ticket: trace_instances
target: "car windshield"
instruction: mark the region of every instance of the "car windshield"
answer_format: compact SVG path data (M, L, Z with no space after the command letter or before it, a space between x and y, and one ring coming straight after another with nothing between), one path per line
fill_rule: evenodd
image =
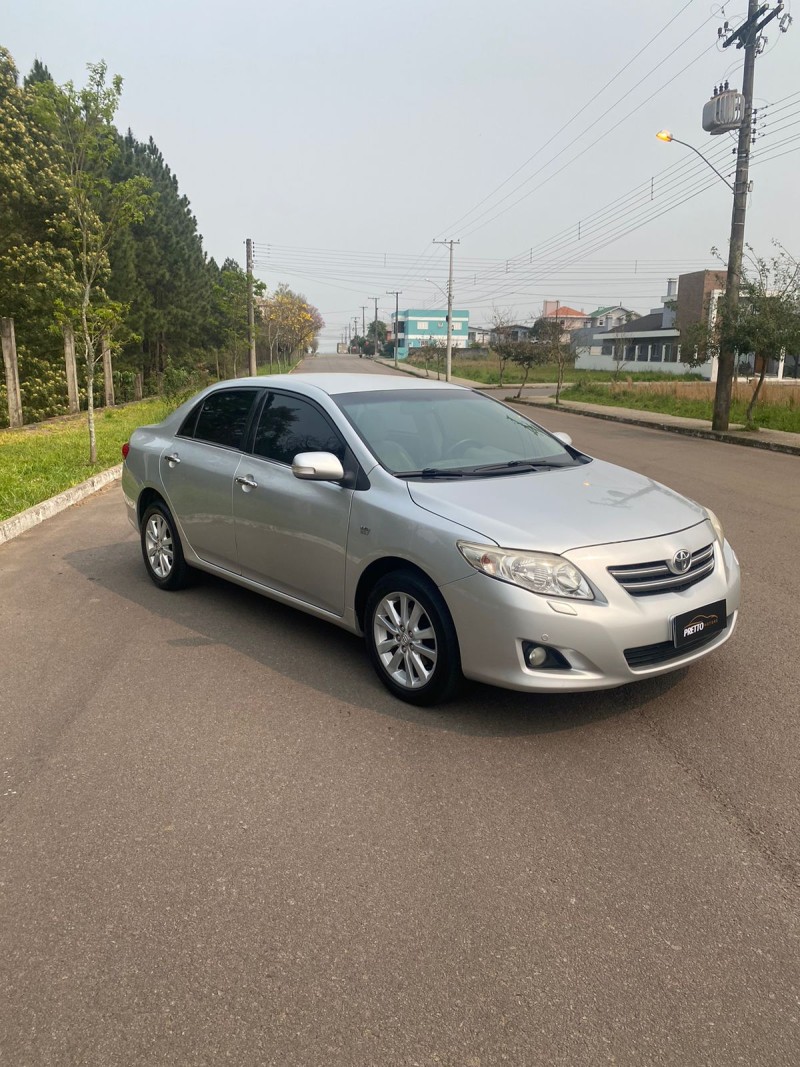
M523 415L492 399L471 391L458 389L414 390L409 389L340 394L333 398L360 436L382 465L395 474L415 477L492 476L534 469L572 466L585 460L580 453L568 449L558 440Z

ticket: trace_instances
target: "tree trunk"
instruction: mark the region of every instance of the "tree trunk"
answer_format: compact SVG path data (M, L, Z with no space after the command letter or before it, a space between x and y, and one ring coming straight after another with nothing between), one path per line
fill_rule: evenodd
M139 372L135 374L134 383L134 399L140 402L143 398L143 372Z
M761 369L759 378L750 400L747 410L745 420L747 429L754 429L753 416L754 410L756 406L759 394L765 379L768 362L768 359L762 357L761 364Z
M70 323L63 326L66 377L68 396L68 409L71 414L77 414L80 409L79 393L75 349L74 331Z
M90 451L89 460L91 466L97 464L97 450L94 411L94 376L93 369L91 374L87 373L87 410Z
M563 364L559 363L557 379L557 386L555 400L557 406L560 402L560 394L563 383L563 379L564 369Z
M0 334L5 372L9 425L12 428L22 427L23 423L23 416L18 371L17 353L13 318L1 318L0 323Z
M104 377L105 407L113 407L115 404L115 397L113 379L113 372L110 345L107 338L104 337L102 343L102 354Z
M89 436L89 464L94 465L97 461L97 454L94 413L94 381L95 363L94 346L88 324L88 310L91 293L91 286L85 282L81 310L81 321L83 337L87 392L87 420Z
M529 374L530 368L526 366L525 371L522 382L520 386L517 394L517 398L521 398L522 391L526 384Z

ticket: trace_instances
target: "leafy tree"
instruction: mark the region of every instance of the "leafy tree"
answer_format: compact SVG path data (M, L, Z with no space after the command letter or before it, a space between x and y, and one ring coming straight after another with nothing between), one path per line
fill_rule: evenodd
M54 299L74 291L72 258L66 246L71 234L68 218L68 192L63 157L48 125L48 117L36 95L18 87L16 68L9 52L0 48L0 250L0 314L28 323L40 316L52 316Z
M258 305L262 325L261 331L267 342L271 369L274 358L278 358L279 368L282 356L286 358L287 364L297 354L311 348L319 332L324 326L324 321L318 310L306 300L304 296L293 291L286 285L280 285L273 295L259 300Z
M504 341L501 346L507 359L524 370L523 378L518 390L517 397L521 396L522 391L526 384L531 370L535 366L540 365L549 361L548 353L543 345L534 341Z
M106 82L107 67L103 61L88 66L89 77L85 87L77 90L71 81L60 89L43 84L42 89L51 88L50 98L57 121L59 137L67 168L67 215L75 234L74 253L79 292L77 311L86 381L90 464L97 462L94 416L94 384L96 367L101 358L103 338L108 340L122 324L124 307L111 299L104 287L110 273L109 250L115 238L132 223L141 221L151 209L150 182L139 175L116 183L110 178L110 169L119 152L118 138L112 122L121 96L122 80L119 75Z
M743 266L740 296L736 307L731 312L723 299L719 302L712 322L707 314L702 321L681 330L681 361L697 367L717 355L722 344L726 343L741 355L753 353L758 379L746 411L746 426L753 429L755 411L770 361L780 359L781 355L800 352L800 262L779 245L777 253L768 259L756 256L752 248L748 246L749 255Z
M753 352L759 376L746 413L746 423L749 429L754 426L754 413L770 360L777 360L787 351L800 352L800 263L781 248L771 259L752 258L749 268L744 273L744 281L739 303L732 317L723 310L722 327L736 352Z
M436 338L429 336L427 340L418 348L414 350L414 362L423 361L427 377L429 375L429 364L433 363L439 380L446 369L446 340L442 338Z
M541 363L555 363L557 367L557 384L555 398L556 405L560 402L560 395L563 385L565 369L575 363L575 353L571 346L562 340L562 328L558 322L552 319L540 318L534 324L532 330L533 343L538 346L541 356Z
M219 279L207 260L188 199L180 193L176 176L172 174L152 138L146 144L137 141L130 132L119 141L120 151L111 168L113 181L122 181L138 175L150 180L153 194L152 211L144 218L118 234L109 250L111 269L108 291L112 298L129 303L129 325L141 339L137 345L127 347L122 356L127 366L159 379L168 364L173 367L191 367L208 358L215 346L209 342L214 314L212 289Z
M366 336L367 342L365 350L367 353L377 356L385 352L387 337L387 324L382 320L377 320L373 319L368 325L366 331ZM375 344L376 330L377 326L377 345Z
M507 342L513 341L508 335L509 329L515 320L515 313L513 309L494 307L491 319L493 341L491 345L492 351L497 355L499 364L499 384L503 386L504 373L515 349L507 347Z
M32 85L43 83L52 82L53 78L48 69L37 57L33 63L31 70L24 78L24 87L28 88Z

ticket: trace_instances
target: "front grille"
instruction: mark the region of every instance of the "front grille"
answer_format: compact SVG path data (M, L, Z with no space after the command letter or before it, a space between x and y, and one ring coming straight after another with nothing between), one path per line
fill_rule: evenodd
M628 665L633 668L660 664L693 653L698 649L720 637L722 633L718 632L699 639L689 645L685 645L679 648L675 646L673 641L666 641L653 644L626 649L624 653ZM731 623L731 616L728 616L728 627Z
M688 589L712 573L715 566L714 547L712 543L692 553L689 569L681 574L673 574L666 560L607 568L609 572L627 592L634 596L643 596Z

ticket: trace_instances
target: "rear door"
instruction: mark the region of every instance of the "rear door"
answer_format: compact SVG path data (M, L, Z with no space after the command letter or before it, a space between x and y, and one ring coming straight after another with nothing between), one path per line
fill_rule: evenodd
M161 477L168 501L189 545L202 560L234 572L239 572L232 505L235 474L242 457L242 447L255 403L261 391L256 388L220 389L205 397L184 422L178 434L160 456Z

